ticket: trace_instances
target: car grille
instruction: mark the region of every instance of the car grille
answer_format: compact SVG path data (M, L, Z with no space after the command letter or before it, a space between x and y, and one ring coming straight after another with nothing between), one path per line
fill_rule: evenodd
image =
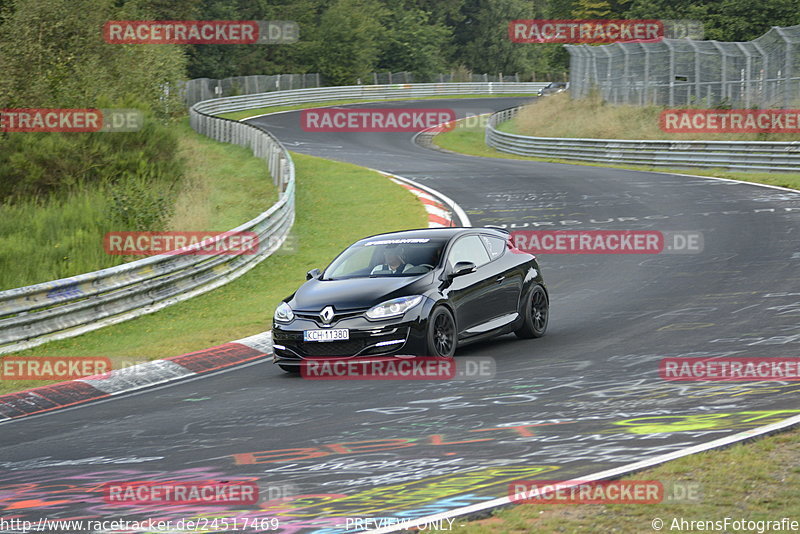
M363 339L355 340L327 342L302 342L299 347L302 352L310 356L351 356L360 352L366 345Z
M369 309L365 308L366 309L351 310L340 312L335 312L329 324L330 325L334 325L341 320L361 315ZM320 325L324 325L319 315L319 312L295 311L295 316L312 320Z

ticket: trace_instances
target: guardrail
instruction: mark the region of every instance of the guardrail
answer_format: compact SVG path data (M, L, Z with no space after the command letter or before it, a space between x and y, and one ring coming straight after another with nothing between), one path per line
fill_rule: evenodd
M232 255L223 253L214 255L168 254L149 257L117 266L68 278L0 292L0 354L31 347L53 339L68 337L143 315L211 290L245 273L280 247L286 238L294 220L294 167L289 153L271 134L247 124L212 117L192 108L189 121L194 129L217 140L250 147L256 156L266 160L271 175L280 191L279 200L268 210L229 232L254 232L258 237L259 249L253 254ZM222 236L202 244L219 243L221 249L228 248Z
M714 141L635 140L531 137L499 131L496 126L514 117L521 108L517 107L491 114L485 132L485 144L501 151L525 156L611 163L656 166L723 168L733 170L762 171L800 171L800 142Z
M546 86L545 82L467 82L459 83L404 84L347 86L290 90L209 100L198 103L194 107L202 112L216 114L270 106L294 105L306 103L361 99L368 100L405 99L417 97L470 95L482 94L491 95L534 93Z
M256 255L185 255L181 254L153 256L114 267L63 279L0 292L0 354L26 349L54 339L70 337L152 312L211 290L241 276L275 251L283 244L294 221L294 165L288 152L272 134L248 124L220 118L212 115L258 107L349 99L383 99L476 94L531 93L546 85L545 83L488 82L480 83L405 84L301 89L217 99L196 103L189 111L190 124L196 131L216 140L249 147L257 157L264 159L280 193L278 200L269 210L229 232L255 232L260 240Z

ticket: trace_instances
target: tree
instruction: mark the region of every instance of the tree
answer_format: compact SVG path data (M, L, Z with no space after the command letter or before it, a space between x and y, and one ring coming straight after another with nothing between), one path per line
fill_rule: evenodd
M379 70L398 71L413 71L419 80L430 80L436 74L446 70L446 61L444 55L444 48L451 36L451 30L442 24L430 24L430 14L416 9L405 9L401 8L393 11L387 19L388 26L378 66Z
M526 0L467 0L462 10L465 18L463 23L456 29L454 37L457 50L454 61L478 73L501 72L505 73L528 72L533 68L532 56L534 52L532 45L512 42L508 36L508 25L511 20L531 18L532 12L532 4Z
M164 84L175 84L185 76L185 61L182 49L175 45L115 45L105 43L102 36L103 25L107 20L150 18L130 5L115 9L111 0L16 0L16 8L0 28L0 59L4 72L0 80L0 100L10 107L92 107L101 97L111 102L134 99L146 101L155 112L164 112Z
M609 18L612 12L611 6L607 0L577 0L576 4L572 11L572 17L576 19L605 19Z
M800 0L760 0L756 2L749 0L634 0L625 15L630 18L685 19L699 20L704 24L705 38L723 41L748 41L764 34L773 26L788 26L800 24Z
M388 11L375 0L336 0L323 14L320 19L319 30L320 37L315 50L315 67L330 83L335 85L356 83L359 78L363 79L375 69L381 49L381 40L386 36L386 29L381 22L388 17Z

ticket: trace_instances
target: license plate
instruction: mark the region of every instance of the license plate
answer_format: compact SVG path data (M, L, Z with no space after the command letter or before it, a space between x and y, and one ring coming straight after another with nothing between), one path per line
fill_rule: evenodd
M304 331L304 341L308 342L312 341L319 342L337 341L349 339L349 329L328 329L324 330L310 330Z

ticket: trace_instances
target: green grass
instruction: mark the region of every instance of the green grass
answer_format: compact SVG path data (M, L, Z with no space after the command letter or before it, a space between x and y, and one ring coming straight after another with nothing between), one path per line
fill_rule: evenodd
M529 532L566 533L614 532L619 534L657 532L651 526L653 519L658 517L665 522L662 532L680 532L669 528L674 518L689 520L721 520L725 518L753 520L779 520L784 517L800 521L800 502L797 497L797 489L800 485L800 430L795 430L744 444L739 444L723 450L705 452L681 458L624 478L628 480L657 480L666 486L670 483L695 484L699 487L699 500L687 503L633 504L621 505L542 505L524 504L499 511L490 518L471 522L455 520L453 532L457 534L520 534ZM699 532L685 529L681 532Z
M268 330L273 312L278 303L305 281L305 272L316 267L322 268L346 246L365 236L383 232L428 226L424 207L408 191L375 172L356 166L293 153L297 171L296 220L293 230L296 251L276 253L236 280L211 292L148 315L73 338L51 342L16 354L30 356L108 356L116 369L136 362L163 358L203 349ZM45 381L0 381L0 394L43 385ZM239 148L216 143L226 148Z
M103 235L113 229L109 224L107 213L109 203L107 196L101 188L71 193L64 198L54 196L44 199L0 206L0 289L9 289L79 274L122 263L122 257L105 255L102 243Z
M662 482L700 483L702 494L701 502L688 504L572 505L520 505L497 512L487 519L469 522L455 521L454 525L463 524L452 531L458 534L521 534L530 532L557 533L613 532L621 534L638 534L644 532L656 532L651 526L654 517L666 522L662 532L669 532L673 518L692 520L721 520L725 518L759 520L779 520L784 517L800 520L800 502L796 496L800 483L800 431L794 431L738 445L722 451L711 451L685 457L625 478L635 480L658 480ZM485 145L483 126L466 127L460 124L454 130L437 135L433 140L437 146L455 152L476 156L601 166L605 167L713 176L800 189L800 173L747 173L710 169L695 170L655 168L640 166L599 165L590 163L518 156L497 151ZM514 131L514 123L501 125L504 131Z
M103 236L109 231L128 231L134 228L117 226L110 217L109 187L99 185L63 195L0 206L0 289L9 289L72 276L109 267L142 257L109 255L103 249ZM179 157L185 161L185 174L172 216L165 223L165 230L184 231L223 231L231 229L261 213L277 200L277 193L270 179L264 162L252 156L247 148L218 143L191 130L186 119L173 125L179 135Z
M567 92L536 100L536 104L524 107L510 123L506 123L501 129L513 133L530 136L570 138L634 139L703 140L736 141L748 140L757 141L797 141L797 133L755 133L751 132L731 133L669 133L661 130L659 118L666 107L610 104L606 102L596 93L586 98L572 99Z
M693 169L665 168L653 166L619 165L613 165L549 158L538 158L514 155L498 151L486 145L484 141L484 130L482 126L477 125L466 127L460 124L449 132L439 134L434 137L435 145L444 149L468 155L476 156L570 164L634 170L670 173L678 173L726 178L736 180L774 185L796 189L800 189L800 173L783 173L735 172L722 169Z
M268 107L251 109L242 111L219 114L218 117L236 120L242 120L264 114L284 111L351 104L373 102L408 101L408 98L397 98L395 99L353 99L280 106L272 106ZM473 95L459 95L420 97L413 100L467 99L482 98L523 97L535 98L535 95L528 93L514 93L515 94Z
M188 120L183 120L178 127L182 157L185 161L186 173L183 189L177 200L175 213L167 226L172 230L225 231L236 227L263 212L278 199L277 191L273 184L264 161L254 157L248 148L217 142L192 130L188 124Z

